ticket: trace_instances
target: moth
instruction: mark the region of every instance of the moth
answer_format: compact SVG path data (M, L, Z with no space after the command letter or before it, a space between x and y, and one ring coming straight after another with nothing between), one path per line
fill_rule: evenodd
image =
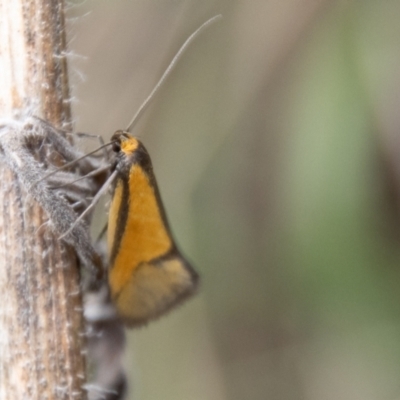
M172 235L158 188L149 154L141 142L126 131L117 131L111 139L116 157L111 176L113 179L112 198L109 210L107 237L109 256L108 282L112 301L119 315L128 326L137 326L157 317L194 293L199 280L198 275L179 251Z
M199 282L199 276L179 250L172 234L158 188L149 154L143 144L129 132L132 128L188 45L205 27L222 17L218 15L205 22L185 41L156 85L130 122L127 129L116 131L109 142L95 151L105 146L111 146L114 155L109 177L90 205L78 218L77 222L91 210L104 192L111 188L111 201L108 218L107 238L109 255L108 268L108 283L111 299L120 317L127 326L140 326L158 317L189 297L195 292ZM70 233L74 225L65 234Z

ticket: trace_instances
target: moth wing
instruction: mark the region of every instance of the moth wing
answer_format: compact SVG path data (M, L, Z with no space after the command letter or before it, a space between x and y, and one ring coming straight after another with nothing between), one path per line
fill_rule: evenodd
M162 260L151 262L143 263L134 271L129 280L119 293L117 297L113 299L115 305L122 320L129 326L140 326L160 316L195 293L198 283L199 277L192 267L181 257L179 255Z

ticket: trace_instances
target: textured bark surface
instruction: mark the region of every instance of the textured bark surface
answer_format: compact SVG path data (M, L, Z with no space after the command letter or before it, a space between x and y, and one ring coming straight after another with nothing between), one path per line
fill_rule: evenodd
M45 223L47 219L40 207L29 197L19 183L17 175L2 161L0 167L0 298L0 400L39 399L85 399L86 395L82 387L85 381L85 360L82 350L84 343L81 295L79 285L79 275L74 254L55 237ZM0 0L0 118L5 120L19 118L29 113L44 118L56 126L65 128L70 126L70 113L67 69L64 55L65 43L63 0Z

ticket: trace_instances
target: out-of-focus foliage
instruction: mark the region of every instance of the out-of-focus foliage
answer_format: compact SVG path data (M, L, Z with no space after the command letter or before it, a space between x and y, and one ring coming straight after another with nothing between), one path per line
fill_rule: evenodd
M177 240L201 273L204 282L199 297L168 316L144 329L130 333L131 347L127 360L131 373L132 399L195 400L289 399L316 400L371 400L400 399L400 254L399 250L400 132L400 2L396 0L331 1L325 0L222 1L91 1L71 3L68 13L75 118L78 130L103 134L108 139L116 128L124 128L185 38L210 16L222 12L224 19L199 37L187 52L134 133L140 136L151 153L164 200Z

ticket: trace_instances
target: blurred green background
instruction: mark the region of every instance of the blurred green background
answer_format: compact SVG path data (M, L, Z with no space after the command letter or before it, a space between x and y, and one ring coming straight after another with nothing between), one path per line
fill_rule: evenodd
M74 119L77 130L110 136L116 129L124 128L186 38L207 18L222 12L224 18L201 35L187 51L135 131L150 151L164 202L178 243L202 275L202 287L200 295L163 319L137 331L130 331L126 363L130 373L131 398L137 400L262 400L267 399L338 400L400 400L400 157L400 0L331 1L325 0L202 0L108 0L91 0L70 2L67 12Z

